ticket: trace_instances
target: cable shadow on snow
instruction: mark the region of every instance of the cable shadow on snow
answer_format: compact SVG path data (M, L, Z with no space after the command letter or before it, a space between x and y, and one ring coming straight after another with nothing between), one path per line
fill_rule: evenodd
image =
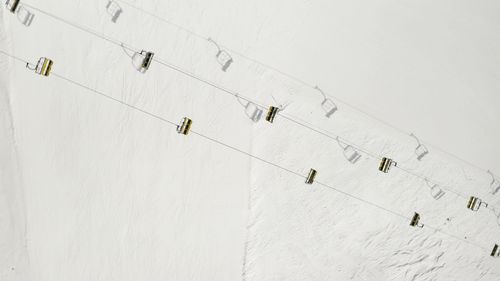
M116 23L118 19L121 15L123 11L123 10L120 5L116 2L112 0L109 0L106 6L106 10L109 16L111 17L111 21L114 23Z

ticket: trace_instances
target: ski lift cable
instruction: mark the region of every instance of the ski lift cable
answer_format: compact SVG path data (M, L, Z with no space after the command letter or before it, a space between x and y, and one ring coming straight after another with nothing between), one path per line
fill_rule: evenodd
M289 114L283 113L279 113L283 118L297 125L329 138L334 141L337 141L337 137L342 142L349 145L366 154L379 160L383 158L381 156L369 151L341 136L324 129L317 129L313 127L313 125L305 121L298 121L299 118ZM151 59L161 65L190 77L200 82L208 85L232 96L248 101L265 108L266 106L237 92L226 88L179 67L157 57ZM26 6L68 25L115 45L133 52L139 52L138 48L133 47L118 40L97 32L89 28L78 25L51 13L40 9L31 5L23 3ZM463 198L467 198L468 197L444 186L446 185L440 184L428 177L423 176L402 167L396 166L399 169L409 174L439 186L443 189Z
M51 75L70 84L72 84L114 102L142 113L150 117L177 128L178 124L158 115L123 101L105 93L57 73L53 71ZM202 133L191 129L191 133L200 137L212 143L214 143L225 148L257 160L268 165L284 171L303 179L307 178L302 174L280 165L248 152ZM410 220L411 218L393 210L384 207L378 204L362 198L337 188L333 186L319 181L314 181L319 185L332 190L343 195L381 210L403 219L406 221ZM474 242L463 239L455 235L445 232L440 229L426 224L429 228L453 238L484 250L488 252L487 248ZM12 55L0 49L0 53L1 53L25 64L29 62L14 55Z
M256 59L250 57L221 43L218 43L220 46L234 54L239 56L247 60L262 66L282 75L298 83L315 90L316 86L284 71ZM327 92L322 92L327 97L333 99L378 122L404 135L410 135L411 133L404 130L374 115L347 101L336 96L332 95ZM179 24L173 22L146 10L135 5L127 1L121 0L115 0L156 19L167 24L175 27L193 36L203 40L207 40L211 37L204 36ZM489 171L463 158L427 141L421 139L421 143L440 151L462 162L483 172Z

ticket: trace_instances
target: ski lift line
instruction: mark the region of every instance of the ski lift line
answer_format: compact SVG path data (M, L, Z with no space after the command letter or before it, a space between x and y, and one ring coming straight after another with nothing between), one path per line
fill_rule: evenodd
M100 96L142 113L167 124L177 127L178 124L158 115L145 110L108 95L102 92L59 74L53 72L52 76L56 77L71 84L75 85ZM192 130L191 133L211 142L254 159L297 176L303 179L308 179L304 175L255 155L228 144L204 134ZM341 190L330 185L315 180L315 183L363 203L367 204L371 206L404 219L406 221L411 218L404 215L357 196ZM460 241L463 241L480 248L486 251L486 248L479 245L443 231L437 228L426 225L430 228L447 235ZM0 49L1 53L24 63L27 63L27 61L7 53Z
M135 106L118 99L97 90L80 83L71 79L65 77L56 73L52 73L52 75L60 79L65 81L83 88L87 90L106 98L119 103L125 106L138 111L151 117L172 125L176 127L177 127L178 124L162 117L158 115L152 113Z
M258 105L265 108L266 106L259 103L234 91L228 89L206 79L200 77L186 70L165 61L158 57L154 57L153 60L159 64L183 74L217 89L225 93ZM102 39L108 42L134 52L140 50L120 41L104 35L85 27L83 27L57 16L28 4L23 4L29 7L57 20ZM312 125L308 125L297 120L298 118L294 116L283 113L279 115L287 120L300 126L313 131L335 141L337 136L343 142L350 145L360 151L377 159L382 159L382 157L371 152L354 143L353 143L342 137L326 130L329 134L312 127ZM431 179L399 167L403 171L422 179L427 179L432 183L442 186ZM463 198L467 198L468 196L458 195ZM449 191L456 194L457 192ZM334 136L328 135L333 134Z
M295 76L285 72L277 68L250 57L223 44L218 43L220 46L229 51L247 60L262 66L282 75L294 81L312 89L316 89L317 86L307 82ZM333 99L378 122L385 125L390 128L405 135L409 135L410 133L372 114L350 103L345 100L327 93L323 92L326 97ZM204 36L189 29L181 25L175 23L143 9L127 1L121 0L114 0L123 3L130 7L150 16L160 21L177 28L191 35L204 40L207 40L211 37ZM482 171L487 171L486 169L482 168L475 164L437 146L426 141L422 140L421 142L438 150L470 166Z
M2 50L0 50L0 53L4 54L4 55L14 59L25 64L29 63L30 62L26 61L23 59L11 54L6 52Z

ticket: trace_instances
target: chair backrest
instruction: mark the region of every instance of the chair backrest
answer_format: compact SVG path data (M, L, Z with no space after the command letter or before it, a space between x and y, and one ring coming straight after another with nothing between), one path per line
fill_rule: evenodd
M271 122L269 123L273 123L275 117L278 111L278 108L273 106L270 106L268 112L266 116L266 121Z
M149 67L153 59L154 53L150 52L145 52L144 61L143 59L142 67L147 70Z
M388 173L389 170L392 165L396 165L396 161L395 163L392 159L385 157L383 157L381 161L379 166L379 170L385 173Z
M43 57L39 59L35 68L35 72L38 74L45 76L49 76L53 65L53 61L47 58Z
M8 7L10 12L13 13L15 13L20 3L20 0L8 0L6 3L7 7Z
M415 213L410 222L410 226L415 227L423 227L423 225L419 224L420 219L420 215L419 214L415 212Z
M317 171L313 169L310 169L310 171L307 177L306 182L307 184L311 184L313 183L317 173Z
M181 122L181 124L177 126L177 129L178 133L186 135L189 133L190 128L192 124L192 120L186 117L184 117Z
M500 255L499 246L496 244L495 244L492 250L491 255L493 257L498 256Z

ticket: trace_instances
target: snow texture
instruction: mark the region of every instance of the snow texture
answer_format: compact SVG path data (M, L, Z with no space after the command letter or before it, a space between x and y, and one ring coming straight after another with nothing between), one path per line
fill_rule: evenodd
M499 174L500 109L498 1L328 1L140 0L114 1L107 11L108 0L77 1L29 0L20 2L34 17L30 25L4 8L0 14L0 50L33 63L43 56L54 60L53 76L37 76L21 62L0 54L0 281L35 280L45 281L82 280L270 281L383 280L441 281L452 280L500 280L500 259L489 256L494 243L500 244L500 184L486 170ZM155 61L143 75L134 68L129 51L80 29L85 28L153 53L155 57L225 89L219 89ZM104 97L89 88L175 123L187 116L193 120L193 133L183 137L170 124ZM209 36L234 59L224 72L216 59L217 48ZM389 156L399 163L386 174L377 170L380 156ZM475 212L465 208L469 196L477 196L489 204ZM272 124L264 120L268 104L283 107ZM410 228L408 220L417 211L422 217L423 228ZM319 171L314 185L303 183L311 167ZM390 126L360 112L358 108L384 121ZM422 147L409 133L415 131Z

